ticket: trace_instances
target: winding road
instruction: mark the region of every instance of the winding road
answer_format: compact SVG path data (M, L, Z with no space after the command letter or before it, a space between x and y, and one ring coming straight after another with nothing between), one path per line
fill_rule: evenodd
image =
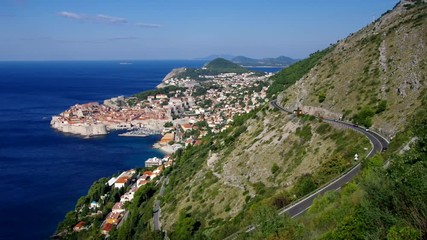
M331 182L318 189L314 192L296 202L291 205L284 208L279 211L279 214L287 214L293 218L303 213L310 208L315 198L320 195L328 191L334 191L338 190L347 183L355 176L360 172L361 166L360 162L352 168ZM380 152L387 149L389 142L384 137L377 133L370 130L365 129L353 124L340 121L332 119L323 119L323 121L332 124L342 125L343 126L349 128L366 136L370 141L372 145L372 149L366 157L368 158L372 157L375 153ZM276 101L271 101L270 104L281 111L292 114L293 112L286 109L278 105Z
M284 208L279 210L279 215L288 214L291 218L295 218L309 209L313 203L314 199L320 195L328 191L337 191L352 179L360 172L361 168L361 164L360 162L354 166L350 169L344 173L327 184L321 187L314 192L309 194L296 202ZM323 119L324 122L331 124L335 124L344 126L362 134L366 136L370 140L372 147L372 149L365 158L371 158L375 153L383 151L387 149L389 142L388 140L379 134L371 130L365 129L353 124L333 119ZM277 104L275 100L270 102L271 106L281 111L289 114L293 114L293 111L288 110ZM236 237L238 233L245 232L250 232L255 230L256 226L249 226L244 230L240 231L226 238L227 239L232 239Z
M160 200L155 200L153 210L153 220L154 230L156 231L160 231L161 229L161 225L159 220L160 216L161 209L160 206ZM162 185L160 189L159 196L163 196L164 194L165 188L165 184L167 184L169 180L167 176L164 180L163 177L162 177L159 182L160 183L162 183Z

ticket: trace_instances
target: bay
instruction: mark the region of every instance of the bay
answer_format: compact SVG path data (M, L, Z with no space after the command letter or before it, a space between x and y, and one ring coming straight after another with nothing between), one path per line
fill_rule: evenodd
M0 191L2 196L0 200L0 211L3 216L0 221L0 239L48 239L68 211L72 210L78 198L86 194L91 184L96 180L127 169L144 166L144 161L150 157L164 155L151 147L159 139L158 135L144 138L132 138L120 137L113 133L106 136L86 139L63 134L51 129L49 124L51 116L60 113L74 104L95 101L101 102L105 99L121 95L129 96L138 92L154 88L172 68L185 66L192 67L199 67L204 63L199 61L134 61L129 64L122 64L118 61L80 61L76 62L0 62Z

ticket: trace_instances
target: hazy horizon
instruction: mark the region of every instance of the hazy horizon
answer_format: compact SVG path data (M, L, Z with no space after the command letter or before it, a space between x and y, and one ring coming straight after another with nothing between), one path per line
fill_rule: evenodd
M0 3L0 26L4 33L0 38L0 61L16 61L123 60L192 60L215 54L225 54L258 58L285 56L299 59L307 57L310 53L323 49L365 26L395 5L399 0L370 1L366 0L331 0L319 2L314 0L290 1L273 0L268 2L238 0L234 1L219 0L199 1L194 0L180 1L133 1L127 0L116 2L97 0L89 2L81 0L71 1L47 1L5 0Z

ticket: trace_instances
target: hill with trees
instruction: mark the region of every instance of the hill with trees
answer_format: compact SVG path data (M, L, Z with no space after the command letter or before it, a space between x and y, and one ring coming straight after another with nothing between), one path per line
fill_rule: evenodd
M217 58L205 64L202 68L197 69L193 68L181 68L180 71L174 70L171 72L176 74L168 74L168 78L187 78L195 80L199 80L201 81L206 80L205 76L210 76L217 75L223 73L234 73L238 74L247 73L251 72L251 71L241 66L223 58Z

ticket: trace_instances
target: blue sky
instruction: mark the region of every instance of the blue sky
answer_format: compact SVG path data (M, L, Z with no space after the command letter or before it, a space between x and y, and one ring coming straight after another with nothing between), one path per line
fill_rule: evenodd
M1 0L0 5L0 60L100 60L123 59L190 59L216 54L243 55L256 58L285 55L295 58L304 58L314 51L322 49L365 26L377 17L394 6L399 0L119 0Z

